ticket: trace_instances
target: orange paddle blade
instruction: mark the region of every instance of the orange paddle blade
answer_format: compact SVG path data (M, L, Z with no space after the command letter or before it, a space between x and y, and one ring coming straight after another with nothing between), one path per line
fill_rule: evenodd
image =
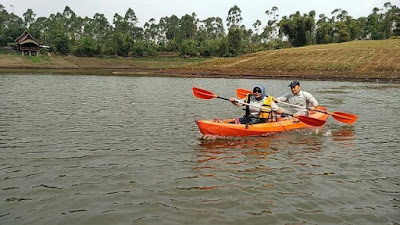
M242 99L247 97L247 95L253 93L250 91L245 89L241 89L239 88L237 89L236 90L236 94L238 98Z
M315 118L304 116L294 116L297 118L302 122L312 126L321 126L325 124L326 122L326 120L322 120Z
M193 87L192 90L195 97L202 99L210 99L217 98L218 96L211 92L206 90L195 87Z
M348 124L352 124L357 121L358 117L358 116L353 114L341 112L332 112L334 113L329 113L327 114L332 115L333 118L341 122Z

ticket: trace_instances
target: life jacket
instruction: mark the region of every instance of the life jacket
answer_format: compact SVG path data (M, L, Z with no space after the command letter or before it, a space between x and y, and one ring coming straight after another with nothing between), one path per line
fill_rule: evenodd
M271 106L273 99L273 97L272 96L268 96L264 101L263 105L261 106L263 107L260 112L260 118L265 118L267 119L272 118L273 113L272 110Z
M273 114L272 111L271 105L273 100L273 97L271 96L267 96L264 101L262 107L264 108L260 109L260 113L259 118L266 119L272 119ZM253 94L249 94L246 96L245 103L250 103L250 98L252 95ZM250 112L248 104L246 107L246 117L249 118Z

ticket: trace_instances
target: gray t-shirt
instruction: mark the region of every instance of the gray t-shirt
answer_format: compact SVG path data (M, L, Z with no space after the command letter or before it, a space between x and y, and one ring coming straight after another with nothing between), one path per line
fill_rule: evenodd
M280 97L274 99L280 102L286 102L293 105L297 105L298 107L291 106L291 111L293 114L296 113L302 115L308 114L307 113L307 109L311 106L317 107L318 103L316 99L308 92L304 91L300 91L297 95L292 94L294 93L289 93Z

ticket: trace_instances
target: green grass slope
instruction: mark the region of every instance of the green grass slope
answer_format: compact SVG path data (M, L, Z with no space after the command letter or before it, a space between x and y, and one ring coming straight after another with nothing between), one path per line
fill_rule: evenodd
M220 58L207 61L182 67L181 71L188 73L188 69L194 73L223 74L273 77L280 76L296 76L306 78L316 77L321 78L365 79L398 79L400 72L400 39L389 39L391 40L367 41L358 41L334 44L317 45L295 48L267 51L250 54L234 58Z

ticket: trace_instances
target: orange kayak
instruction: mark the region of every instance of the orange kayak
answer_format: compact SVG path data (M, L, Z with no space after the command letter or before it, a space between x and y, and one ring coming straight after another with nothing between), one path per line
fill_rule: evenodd
M201 133L206 136L260 136L265 135L297 129L306 128L311 126L302 122L296 121L292 118L282 118L275 122L262 123L249 125L229 123L235 120L233 119L228 119L220 121L208 120L195 120L198 126ZM321 112L317 112L313 111L309 116L310 117L326 121L329 115ZM320 106L316 109L323 111L326 111L326 108Z

